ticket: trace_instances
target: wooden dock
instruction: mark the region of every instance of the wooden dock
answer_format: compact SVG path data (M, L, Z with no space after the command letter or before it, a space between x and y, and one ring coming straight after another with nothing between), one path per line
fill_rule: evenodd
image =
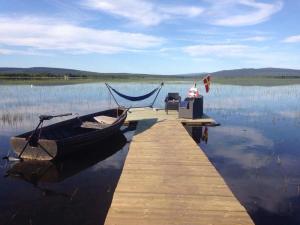
M195 120L190 119L186 119L178 118L178 112L173 110L169 110L168 114L163 110L162 109L142 108L140 109L134 109L130 110L130 113L128 114L126 122L137 121L141 121L147 119L155 119L158 121L175 120L180 122L184 124L199 125L200 125L204 123L210 124L212 123L216 123L213 119L205 115L200 119L193 119Z
M208 159L204 153L189 135L182 125L182 121L177 118L177 113L173 112L168 115L157 111L143 110L139 111L134 111L128 118L128 120L140 120L137 127L136 133L132 141L122 174L114 194L113 200L106 219L105 224L114 225L140 225L149 224L158 225L167 224L190 225L194 224L213 225L252 225L254 224L243 206L240 204L222 178ZM209 118L205 118L203 122L214 121ZM200 119L197 123L201 123Z

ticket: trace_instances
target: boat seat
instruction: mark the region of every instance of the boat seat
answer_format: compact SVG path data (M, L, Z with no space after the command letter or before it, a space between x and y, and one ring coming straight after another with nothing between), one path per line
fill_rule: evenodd
M106 116L97 116L93 118L99 123L102 124L109 124L109 125L113 124L116 120L118 118Z
M93 119L97 122L94 122L86 121L81 124L81 128L98 129L103 129L109 126L115 122L116 120L116 118L115 117L103 116L98 116Z
M103 129L109 126L109 124L105 124L97 122L93 122L85 121L87 122L83 122L80 127L82 128L95 129Z

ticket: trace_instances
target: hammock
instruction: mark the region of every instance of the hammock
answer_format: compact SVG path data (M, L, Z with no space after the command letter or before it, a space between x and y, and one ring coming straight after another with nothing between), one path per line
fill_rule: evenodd
M157 92L157 94L154 100L150 106L151 108L155 102L156 99L163 85L163 83L161 83L161 86L156 88L150 92L144 95L140 96L129 96L121 93L115 89L110 86L109 84L105 83L107 87L114 99L117 104L118 105L120 106L118 102L116 100L112 92L110 91L112 91L119 96L127 100L132 101L141 101L146 99L150 97L156 92Z
M154 89L154 90L147 94L140 96L135 97L131 96L128 96L119 92L113 88L111 87L110 86L111 90L112 90L118 95L121 97L122 97L130 101L141 101L148 98L154 94L159 88Z

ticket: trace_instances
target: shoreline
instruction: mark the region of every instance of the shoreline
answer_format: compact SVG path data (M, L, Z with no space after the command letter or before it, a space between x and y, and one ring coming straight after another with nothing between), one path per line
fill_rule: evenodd
M68 85L89 83L116 82L130 82L153 83L163 82L166 83L184 83L198 81L198 82L202 80L202 77L176 77L160 76L156 77L154 76L145 76L141 77L133 76L134 77L129 76L101 77L68 77L67 79L64 77L29 77L25 77L21 76L15 77L0 76L0 85ZM289 76L271 77L273 76L253 77L248 76L244 77L212 77L212 83L222 84L229 85L252 86L278 86L285 85L300 84L300 77Z

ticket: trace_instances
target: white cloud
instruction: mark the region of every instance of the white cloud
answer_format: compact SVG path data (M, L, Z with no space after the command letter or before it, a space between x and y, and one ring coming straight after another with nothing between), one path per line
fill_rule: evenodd
M271 38L267 37L268 36L254 36L252 37L245 38L242 40L247 41L253 41L260 42L265 41Z
M122 52L125 51L134 51L151 48L156 46L160 46L164 41L164 39L158 37L136 33L122 32L115 30L103 30L83 27L78 25L71 24L63 21L41 18L35 18L29 17L15 19L17 18L0 17L0 45L11 46L24 47L41 50L57 50L74 53L105 53L109 54ZM2 52L8 54L9 50Z
M237 56L242 54L250 48L246 45L231 44L231 45L222 44L220 44L215 45L193 45L182 48L184 52L194 57L195 56L215 56L219 57L228 56Z
M283 40L283 42L288 43L300 43L300 35L294 35L296 36L291 36L286 38L286 39Z
M215 66L219 65L223 62L231 62L235 65L236 64L240 65L240 67L275 67L273 66L284 68L299 68L299 63L300 57L298 54L292 53L282 50L275 50L269 47L257 47L249 45L233 44L203 44L201 45L192 45L181 48L181 52L182 51L197 60L201 60L210 58L217 65ZM272 54L269 53L272 52Z
M48 53L44 53L31 49L24 50L20 50L5 48L0 48L0 55L37 55L41 56L42 55L47 56L51 55Z
M199 7L193 6L177 6L173 7L167 6L169 7L164 6L164 7L159 8L159 11L166 13L170 15L179 16L196 17L202 14L204 10L204 9Z
M1 48L0 51L0 55L8 55L12 53L12 51L8 49Z
M176 17L183 17L181 16L190 17L195 17L203 13L203 8L194 6L183 6L185 5L174 6L154 4L148 1L142 0L117 0L113 1L107 0L82 0L82 5L90 9L96 10L113 15L125 18L132 22L146 26L150 26L157 25L166 20Z
M222 1L217 1L211 9L209 13L213 18L211 23L215 25L228 26L245 26L258 24L269 20L271 16L281 10L283 6L283 1L277 1L273 3L266 3L258 2L255 0L220 0ZM247 10L244 9L247 8Z
M154 6L150 3L141 0L119 0L115 1L103 0L97 1L99 0L85 0L81 3L88 8L101 11L107 13L118 16L126 18L137 23L142 24L146 26L155 25L159 24L162 20L166 19L165 15L161 15L154 10Z

